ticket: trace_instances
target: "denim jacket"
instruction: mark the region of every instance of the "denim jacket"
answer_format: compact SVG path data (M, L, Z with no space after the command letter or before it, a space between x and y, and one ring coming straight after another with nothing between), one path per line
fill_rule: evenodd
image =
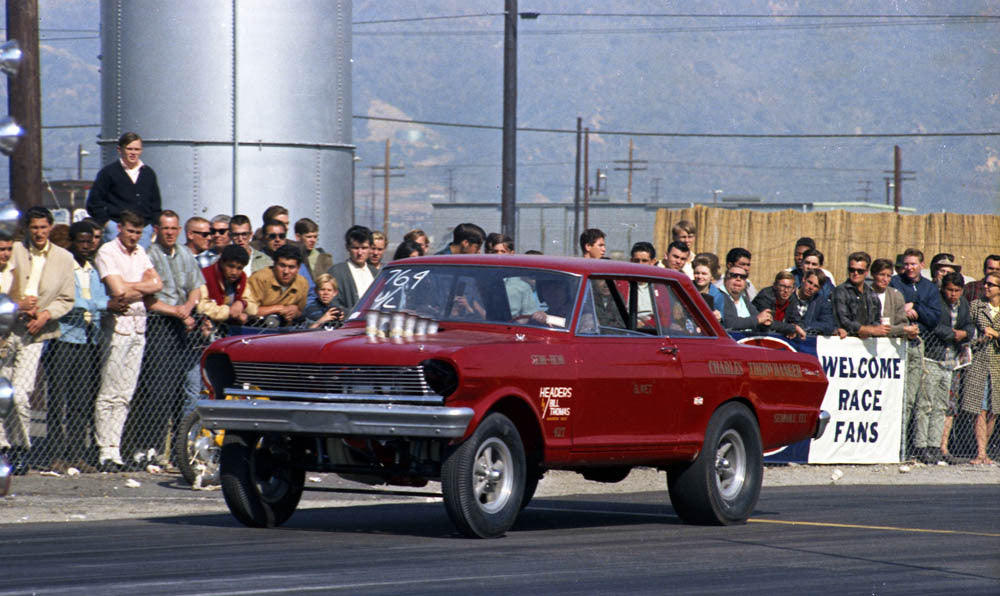
M89 276L91 299L83 299L80 285L76 281L76 271L80 266L74 262L74 274L75 300L73 306L69 312L59 319L60 335L57 341L79 344L89 343L94 344L98 343L100 338L101 320L102 311L107 310L108 296L104 285L96 268L90 267L88 271ZM87 322L84 315L87 311L91 314L91 322Z

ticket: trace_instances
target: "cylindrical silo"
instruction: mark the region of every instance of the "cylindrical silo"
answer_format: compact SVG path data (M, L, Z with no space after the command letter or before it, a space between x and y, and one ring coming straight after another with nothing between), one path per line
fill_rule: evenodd
M124 131L136 131L144 140L143 160L157 172L164 206L178 212L183 220L193 215L244 214L259 228L264 209L277 203L288 208L292 221L308 216L320 225L320 243L339 260L344 259L343 234L353 221L351 118L351 0L301 0L291 3L256 0L102 0L102 143L105 164L115 158L115 140Z

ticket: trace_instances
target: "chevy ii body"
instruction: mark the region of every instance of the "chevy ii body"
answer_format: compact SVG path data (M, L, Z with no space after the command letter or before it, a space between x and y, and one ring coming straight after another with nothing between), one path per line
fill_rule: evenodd
M203 374L211 395L196 408L206 429L225 432L221 450L221 486L230 511L242 524L271 527L287 521L298 505L307 471L335 473L364 483L415 486L438 480L449 517L463 534L476 537L500 536L509 529L548 469L572 470L598 482L618 482L636 465L666 470L671 506L689 523L732 524L745 522L756 505L762 481L762 452L822 434L829 416L819 408L828 382L817 360L809 354L738 344L725 333L687 277L661 268L607 260L493 255L421 257L392 262L381 272L340 329L221 339L210 346L203 357Z

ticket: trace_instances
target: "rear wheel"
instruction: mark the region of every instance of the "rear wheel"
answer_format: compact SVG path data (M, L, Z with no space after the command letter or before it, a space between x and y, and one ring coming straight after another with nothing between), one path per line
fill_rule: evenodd
M463 534L472 537L495 537L503 535L513 524L522 506L525 488L526 460L520 436L514 424L503 414L492 414L485 418L470 438L457 447L447 458L442 467L442 491L447 512L452 521Z
M304 468L296 464L293 449L289 442L276 435L247 433L227 432L221 452L221 478L223 495L232 514L243 524L253 527L273 527L284 523L294 513L303 491L305 475Z
M721 406L710 419L701 452L693 463L673 466L668 471L668 489L672 505L682 520L691 523L725 525L745 523L756 505L759 496L763 472L761 439L756 419L745 405L733 402Z

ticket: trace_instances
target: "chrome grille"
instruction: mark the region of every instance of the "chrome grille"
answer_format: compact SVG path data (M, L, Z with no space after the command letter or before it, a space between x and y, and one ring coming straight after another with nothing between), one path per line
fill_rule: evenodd
M346 394L352 395L421 396L436 395L426 382L422 366L403 367L396 366L321 364L297 364L234 362L235 378L234 387L256 387L263 391Z

